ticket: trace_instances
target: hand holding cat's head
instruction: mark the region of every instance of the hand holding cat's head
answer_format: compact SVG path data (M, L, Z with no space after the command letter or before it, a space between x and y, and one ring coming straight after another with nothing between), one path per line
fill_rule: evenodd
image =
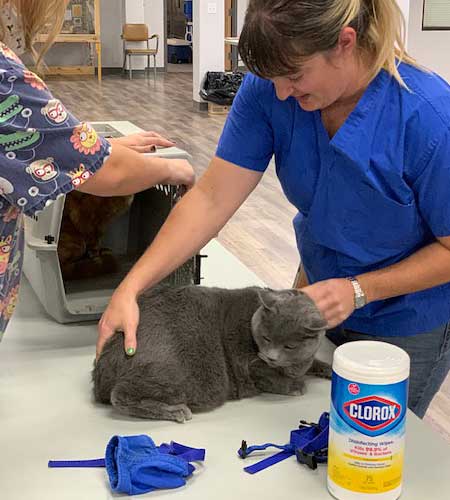
M326 322L314 303L305 293L295 289L278 291L266 290L260 290L259 295L261 304L253 316L252 321L253 337L259 349L259 356L270 366L286 367L311 361L319 346L326 329Z

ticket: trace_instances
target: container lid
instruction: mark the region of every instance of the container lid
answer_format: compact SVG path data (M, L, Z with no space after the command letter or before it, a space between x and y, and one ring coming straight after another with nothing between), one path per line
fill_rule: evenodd
M410 362L409 355L402 349L386 342L376 341L353 341L340 346L334 351L333 362L333 370L339 375L350 380L355 378L363 382L381 384L395 383L406 379L409 375L409 370Z
M191 46L191 42L184 39L168 38L167 41L167 45L172 46Z

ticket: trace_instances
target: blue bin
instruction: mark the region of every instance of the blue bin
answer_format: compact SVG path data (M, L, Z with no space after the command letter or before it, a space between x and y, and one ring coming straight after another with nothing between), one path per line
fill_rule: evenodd
M167 52L168 58L168 63L177 64L188 63L192 63L192 50L191 46L187 45L170 45L169 43Z
M193 13L192 0L185 0L184 5L184 13L189 21L192 22L193 18Z

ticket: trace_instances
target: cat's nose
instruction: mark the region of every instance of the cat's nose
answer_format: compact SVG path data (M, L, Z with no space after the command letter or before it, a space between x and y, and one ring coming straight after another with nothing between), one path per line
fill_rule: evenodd
M278 353L271 351L267 353L266 356L269 362L277 362L279 357L278 354Z

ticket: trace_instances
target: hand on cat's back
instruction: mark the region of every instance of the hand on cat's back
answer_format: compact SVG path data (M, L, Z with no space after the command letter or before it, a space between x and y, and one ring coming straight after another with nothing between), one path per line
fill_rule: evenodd
M98 324L98 336L96 350L96 358L98 359L107 340L114 335L115 332L121 331L124 335L124 343L125 351L129 356L134 355L137 347L136 332L139 322L139 309L136 297L132 294L124 290L119 287L114 293Z

